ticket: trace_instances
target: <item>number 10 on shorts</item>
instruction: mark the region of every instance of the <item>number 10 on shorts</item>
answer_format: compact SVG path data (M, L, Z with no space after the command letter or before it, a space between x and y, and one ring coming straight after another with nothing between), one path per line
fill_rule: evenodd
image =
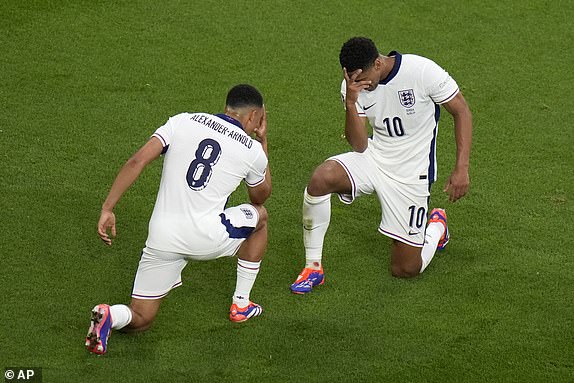
M423 225L425 217L426 212L426 208L425 207L421 207L417 209L415 205L412 205L408 208L410 212L409 226L413 228L413 224L417 226L415 227L420 229Z

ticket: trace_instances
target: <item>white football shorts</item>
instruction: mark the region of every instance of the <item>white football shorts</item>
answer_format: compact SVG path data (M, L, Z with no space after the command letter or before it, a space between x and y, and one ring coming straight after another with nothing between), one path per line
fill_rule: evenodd
M380 170L368 151L362 153L354 152L349 152L334 156L327 159L338 162L346 171L352 186L352 194L338 194L342 203L351 204L356 197L376 193L380 202L382 211L381 221L378 229L382 234L415 247L423 247L427 219L428 201L430 195L429 184L406 184L398 182Z
M214 252L200 256L162 251L146 247L142 250L142 254L136 274L132 294L132 298L143 299L159 299L164 297L174 288L182 285L181 273L190 259L200 261L211 260L222 257L234 256L242 244L254 230L259 219L258 213L255 207L249 204L244 204L226 209L221 214L221 222L226 228L228 235L221 243L214 243Z

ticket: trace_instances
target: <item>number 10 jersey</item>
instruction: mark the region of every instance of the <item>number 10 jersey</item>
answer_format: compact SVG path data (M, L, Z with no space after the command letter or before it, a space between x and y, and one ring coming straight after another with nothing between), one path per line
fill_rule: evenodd
M157 129L152 136L160 140L164 148L165 155L161 180L157 198L149 225L149 230L146 246L158 250L193 255L202 255L215 252L229 236L220 216L224 209L228 198L243 180L251 187L256 186L263 182L268 161L260 143L244 132L239 122L224 114L213 115L205 113L183 113L170 118L165 125Z
M410 184L433 183L437 177L435 149L440 109L439 105L450 101L459 91L457 84L447 72L431 60L420 56L409 54L402 55L394 51L388 55L395 58L394 66L386 78L380 81L376 89L372 91L361 91L356 104L358 115L367 118L373 130L373 137L369 141L367 152L373 157L379 170L398 182ZM346 84L344 79L340 90L344 101L346 95Z

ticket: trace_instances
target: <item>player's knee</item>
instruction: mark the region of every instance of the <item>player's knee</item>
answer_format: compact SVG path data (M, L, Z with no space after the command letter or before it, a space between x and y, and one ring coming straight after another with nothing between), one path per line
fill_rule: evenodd
M267 225L268 219L268 213L266 209L263 205L257 205L256 208L259 216L257 226L260 227L264 227Z
M391 272L394 277L399 278L411 278L415 277L420 274L420 270L415 267L406 265L394 264L392 265L391 266Z
M418 276L420 273L422 263L421 248L411 246L396 240L394 240L391 252L391 272L394 277L401 278L412 278Z
M330 163L334 161L327 161L317 168L315 170L307 187L307 191L309 195L316 196L321 196L332 192L333 187L337 184L337 179L335 169L337 165Z
M320 196L326 194L325 192L326 188L326 183L322 176L321 175L317 175L316 171L311 178L310 182L307 186L307 193L312 196Z
M141 317L129 324L129 330L132 332L141 332L145 331L151 327L153 323L154 319L155 318L151 318Z

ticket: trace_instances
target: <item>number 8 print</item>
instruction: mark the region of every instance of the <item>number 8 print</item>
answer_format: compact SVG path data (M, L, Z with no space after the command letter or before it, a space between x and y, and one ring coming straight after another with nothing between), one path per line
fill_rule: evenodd
M219 143L212 139L205 139L200 142L195 154L195 158L191 163L188 169L186 177L188 185L192 190L199 191L206 187L212 174L212 166L217 163L221 154L221 148Z

